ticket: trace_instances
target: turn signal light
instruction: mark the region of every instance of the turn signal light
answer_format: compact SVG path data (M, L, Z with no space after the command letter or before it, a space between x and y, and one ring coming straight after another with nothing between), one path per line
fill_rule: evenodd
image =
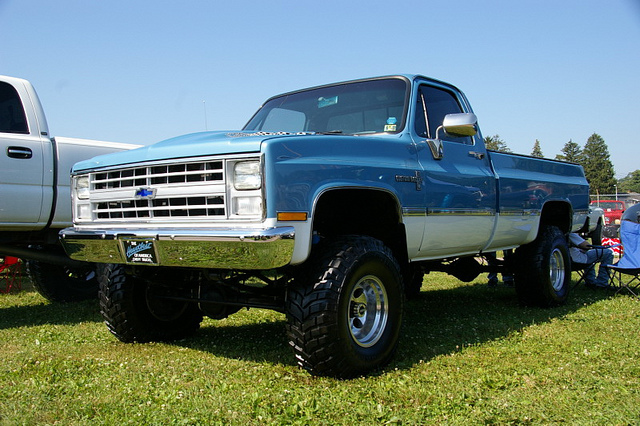
M308 216L307 212L279 212L278 211L277 216L278 221L306 221Z

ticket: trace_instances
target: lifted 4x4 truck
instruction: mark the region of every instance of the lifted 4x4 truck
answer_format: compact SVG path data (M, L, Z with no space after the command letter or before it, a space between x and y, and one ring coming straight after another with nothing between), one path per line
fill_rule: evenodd
M566 234L588 230L589 186L579 165L486 150L471 107L463 93L450 84L416 75L398 75L332 84L279 95L267 100L241 131L195 133L132 151L98 157L75 165L72 175L74 226L61 232L62 243L72 259L104 263L99 274L101 312L110 331L123 342L181 339L197 330L204 315L220 320L244 307L269 308L286 314L288 340L299 365L315 375L349 377L365 373L390 361L399 339L406 297L419 294L425 272L444 271L469 282L486 269L481 255L511 248L516 252L498 267L514 273L517 295L523 304L547 306L563 303L567 297L571 273Z

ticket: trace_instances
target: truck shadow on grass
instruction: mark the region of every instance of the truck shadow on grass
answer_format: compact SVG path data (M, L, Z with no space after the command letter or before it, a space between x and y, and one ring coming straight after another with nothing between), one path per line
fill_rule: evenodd
M407 302L402 333L396 355L391 362L382 372L392 369L407 369L438 356L454 353L467 346L481 344L505 337L535 324L539 324L563 317L585 306L610 297L611 293L581 288L574 291L566 305L548 309L523 307L519 305L513 289L503 287L490 289L483 285L466 285L444 290L423 290L418 298ZM295 365L294 356L287 343L284 318L273 322L222 326L218 324L203 327L196 336L175 343L180 346L230 358L272 364Z
M286 343L285 322L284 318L275 322L225 326L214 325L202 327L195 336L175 343L183 347L209 353L213 355L234 359L252 361L262 363L290 365L295 365L291 351Z
M511 335L535 324L542 324L568 315L596 302L612 297L610 293L581 287L573 291L566 305L548 309L523 307L519 305L513 289L503 287L491 288L477 284L473 285L461 285L450 289L430 290L425 286L417 299L406 302L404 322L397 353L391 362L382 372L392 369L406 369L439 356L455 353L467 346L478 345ZM201 329L193 336L172 344L226 358L278 365L295 366L293 354L287 344L284 315L270 313L265 317L253 310L246 313L239 313L226 320L218 321L206 320ZM42 303L19 306L0 307L0 330L12 328L48 325L69 325L87 322L102 322L97 300L62 304ZM239 322L234 317L244 315ZM105 326L104 333L109 334Z
M0 330L12 328L27 327L56 324L57 325L70 325L85 322L102 322L97 299L88 301L60 304L43 302L35 305L19 306L0 307Z
M475 284L446 290L430 291L422 291L418 299L407 302L403 334L394 360L390 367L406 368L441 355L451 354L459 351L466 347L478 345L511 335L533 325L546 323L554 319L560 319L586 306L613 296L606 291L581 288L573 290L566 305L550 308L523 307L519 304L514 289L505 287L488 288L484 285Z

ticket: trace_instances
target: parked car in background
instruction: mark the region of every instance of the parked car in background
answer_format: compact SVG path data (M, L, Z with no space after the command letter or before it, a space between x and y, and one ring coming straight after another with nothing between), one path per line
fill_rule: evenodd
M625 210L625 204L623 201L615 200L593 200L590 205L603 209L605 220L603 234L606 237L612 238L617 237L621 217Z

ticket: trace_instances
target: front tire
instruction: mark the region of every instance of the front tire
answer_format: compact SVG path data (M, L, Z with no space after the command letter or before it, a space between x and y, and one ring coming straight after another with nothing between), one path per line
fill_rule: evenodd
M515 284L518 297L522 304L546 307L559 305L566 302L569 290L571 275L571 267L567 241L560 229L554 226L545 226L534 241L517 249L516 254L518 264L515 275Z
M85 300L96 299L98 294L98 283L95 270L95 265L88 263L86 267L71 267L46 263L34 260L27 260L27 271L36 291L48 300L52 302L72 302Z
M100 286L99 295L101 313L110 332L123 342L173 341L189 336L197 331L202 320L202 314L195 304L187 302L156 297L158 292L158 287L147 282L126 274L124 266L113 264L104 264L99 269L98 278Z
M346 378L363 374L387 363L394 354L398 341L402 319L404 299L400 269L390 250L381 241L368 237L354 236L340 238L332 242L324 243L317 247L316 254L310 261L310 274L292 285L287 300L287 333L299 365L313 375Z

